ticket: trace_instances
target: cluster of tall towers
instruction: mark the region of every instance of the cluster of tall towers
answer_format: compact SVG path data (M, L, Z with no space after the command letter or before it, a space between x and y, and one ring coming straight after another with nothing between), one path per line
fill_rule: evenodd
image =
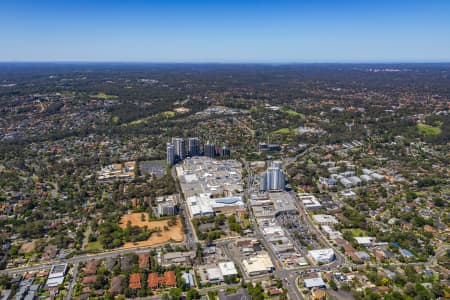
M213 157L220 156L222 157L231 155L228 146L225 145L221 148L217 147L214 143L207 142L203 147L203 152L202 149L200 139L196 137L187 139L187 152L186 149L186 144L184 138L173 138L171 142L167 143L166 154L167 160L167 164L170 166L174 165L177 162L182 160L186 157L198 156L202 155L213 158Z
M260 186L260 190L263 191L283 191L285 187L285 177L282 170L281 162L279 161L274 161L272 164L262 176L261 179Z

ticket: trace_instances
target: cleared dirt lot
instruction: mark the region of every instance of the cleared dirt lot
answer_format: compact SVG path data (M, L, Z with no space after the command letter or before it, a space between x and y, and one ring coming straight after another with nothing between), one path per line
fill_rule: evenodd
M124 248L142 247L158 245L173 241L176 242L182 242L184 239L184 235L182 226L178 217L177 221L177 225L169 227L167 222L170 220L152 221L148 221L148 214L144 214L145 216L145 220L141 218L142 213L130 213L132 214L127 214L121 217L119 224L120 228L126 228L128 221L130 221L132 226L145 227L146 225L148 229L153 229L159 227L162 231L155 233L153 233L150 238L145 241L138 242L134 242L125 243L123 247ZM168 226L169 230L164 230L164 226Z

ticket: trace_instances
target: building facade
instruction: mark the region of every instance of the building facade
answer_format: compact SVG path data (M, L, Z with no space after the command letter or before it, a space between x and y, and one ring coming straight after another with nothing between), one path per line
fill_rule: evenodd
M285 186L285 177L282 171L281 166L281 162L277 161L272 163L272 166L268 168L266 172L262 175L261 179L260 186L261 191L283 191Z
M175 160L178 161L183 160L185 156L185 146L184 139L182 138L174 138L172 141L172 142L174 146Z
M167 143L166 152L166 161L167 165L172 166L173 166L175 162L175 158L174 145L171 143Z
M192 157L193 156L199 156L201 153L200 146L200 142L199 138L195 137L193 138L189 138L188 141L188 155Z

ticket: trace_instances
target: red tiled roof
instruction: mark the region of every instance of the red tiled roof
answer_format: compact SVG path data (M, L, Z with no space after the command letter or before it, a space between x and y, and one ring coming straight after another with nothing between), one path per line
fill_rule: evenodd
M94 260L87 262L84 268L84 271L86 275L89 275L96 274L97 268L97 262Z
M164 277L165 283L167 286L176 286L177 281L176 280L176 276L174 272L175 271L167 271L164 273Z
M129 286L129 287L133 289L137 289L141 288L140 274L138 273L134 273L130 275Z
M97 278L97 276L95 275L90 275L92 276L87 276L83 278L82 283L84 285L86 285L91 284L96 282Z
M347 253L353 252L357 251L356 250L353 246L349 245L345 245L343 248L343 249L348 256L349 254Z
M147 279L148 284L148 288L157 288L160 280L157 273L153 272L148 275L148 281Z

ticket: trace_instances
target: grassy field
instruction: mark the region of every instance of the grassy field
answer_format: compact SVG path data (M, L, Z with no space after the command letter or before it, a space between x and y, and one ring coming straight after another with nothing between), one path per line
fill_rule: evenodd
M367 234L367 232L361 229L357 228L353 229L344 229L341 231L346 232L351 232L353 236L353 237L357 237L366 236Z
M293 129L287 128L281 128L275 131L273 131L273 134L288 135L296 135L297 133L297 131Z
M124 127L129 126L138 125L142 123L144 123L151 119L153 117L151 116L149 117L147 117L131 121L131 122L124 124L120 125Z
M424 124L417 124L417 126L419 133L425 136L436 136L441 134L441 130L439 127L435 127L430 125Z
M295 111L292 109L285 107L284 107L280 110L284 113L289 114L287 115L297 117L304 118L304 115Z
M151 115L153 116L146 117L139 119L134 120L128 123L125 123L121 125L122 127L133 126L141 124L149 121L157 115ZM165 111L159 114L163 116L166 118L171 118L175 116L177 114L173 111Z
M89 252L98 252L103 251L103 248L100 242L98 241L94 241L96 242L89 242L86 246L85 250Z
M173 111L166 111L162 112L162 115L167 118L171 118L175 116L176 113Z
M90 97L104 100L111 100L118 99L118 96L114 95L109 95L103 92L99 92L99 93L92 95L90 95Z

